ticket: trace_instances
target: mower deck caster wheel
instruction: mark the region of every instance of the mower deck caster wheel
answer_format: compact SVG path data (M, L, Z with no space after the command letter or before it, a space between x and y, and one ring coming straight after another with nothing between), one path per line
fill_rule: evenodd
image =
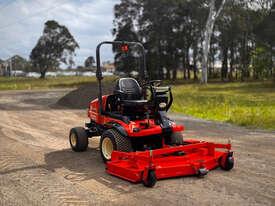
M200 168L198 171L197 175L199 176L197 177L203 177L207 175L208 171L206 168Z
M88 144L88 136L85 129L82 127L76 127L71 129L69 137L69 141L72 149L76 152L82 152L87 150Z
M231 170L234 166L234 162L233 153L231 152L225 157L221 158L220 163L221 170L222 169L224 170L227 171Z
M156 185L157 180L156 176L155 171L151 170L149 172L148 170L148 175L146 179L147 180L143 180L143 185L146 187L154 187L155 183Z

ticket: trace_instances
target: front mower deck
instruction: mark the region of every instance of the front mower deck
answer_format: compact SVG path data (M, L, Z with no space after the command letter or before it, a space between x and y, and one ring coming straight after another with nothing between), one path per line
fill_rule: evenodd
M195 140L185 140L186 145L176 146L153 150L125 153L126 152L113 151L111 161L108 162L106 171L111 174L135 183L145 181L148 179L149 170L154 172L156 179L161 179L182 176L196 175L203 176L209 171L219 166L226 169L227 159L233 156L231 151L230 153L231 144L218 144L207 142L203 142ZM216 149L224 149L222 150L218 150Z

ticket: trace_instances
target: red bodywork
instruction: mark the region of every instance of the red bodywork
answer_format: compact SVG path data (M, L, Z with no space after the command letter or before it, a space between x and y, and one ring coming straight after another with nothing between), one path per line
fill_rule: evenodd
M231 148L231 144L219 144L194 140L185 140L186 145L176 146L168 146L163 143L163 148L160 149L135 152L127 152L113 151L111 161L107 162L107 173L114 175L132 182L140 182L146 179L149 170L155 170L156 178L160 179L181 176L194 175L198 174L200 169L211 170L226 163L224 162L229 153ZM88 114L90 119L101 125L105 125L111 122L115 122L121 125L127 133L129 137L141 137L163 133L160 125L155 124L154 120L150 119L150 128L143 128L142 123L149 121L147 120L130 121L129 125L122 121L103 115L99 115L99 104L98 99L96 99L90 103ZM173 132L180 132L184 130L183 126L174 124L173 122L172 127ZM102 97L103 108L106 108L107 95ZM139 127L140 131L136 132L132 129Z
M130 121L129 125L120 120L112 118L108 116L102 115L99 114L99 106L98 99L96 99L90 103L90 106L88 112L88 117L92 120L98 124L103 125L105 125L111 122L115 122L121 125L124 129L130 138L131 137L141 137L160 134L162 133L162 129L159 125L155 124L154 118L149 120L150 124L149 128L145 128L143 123L147 123L148 121L147 119L141 120ZM180 132L184 130L184 127L181 125L177 125L173 122L172 127L173 132ZM106 108L106 103L108 95L104 95L106 96L102 96L102 100L103 108ZM134 128L139 128L138 132L134 132Z

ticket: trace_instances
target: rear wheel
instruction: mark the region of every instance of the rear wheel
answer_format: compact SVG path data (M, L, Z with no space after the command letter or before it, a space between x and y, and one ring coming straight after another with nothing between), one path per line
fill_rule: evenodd
M130 139L129 138L122 135L120 133L113 129L109 129L104 132L103 133L100 140L100 149L102 158L104 162L111 160L111 155L114 150L126 152L130 152L133 151Z
M74 127L76 128L72 128L70 132L69 139L71 147L74 151L79 152L86 151L88 146L88 136L85 129L82 127Z

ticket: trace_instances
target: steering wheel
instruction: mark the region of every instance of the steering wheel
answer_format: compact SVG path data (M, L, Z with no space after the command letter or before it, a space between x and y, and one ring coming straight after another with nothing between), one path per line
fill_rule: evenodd
M142 84L142 88L145 88L145 91L148 91L147 90L148 88L150 92L149 96L148 94L147 92L146 92L145 92L145 96L149 97L149 99L154 100L156 95L155 89L153 88L160 86L160 85L162 81L163 80L153 80L146 82Z
M142 87L148 86L152 87L156 87L160 86L160 85L162 81L163 80L151 80L142 84Z

